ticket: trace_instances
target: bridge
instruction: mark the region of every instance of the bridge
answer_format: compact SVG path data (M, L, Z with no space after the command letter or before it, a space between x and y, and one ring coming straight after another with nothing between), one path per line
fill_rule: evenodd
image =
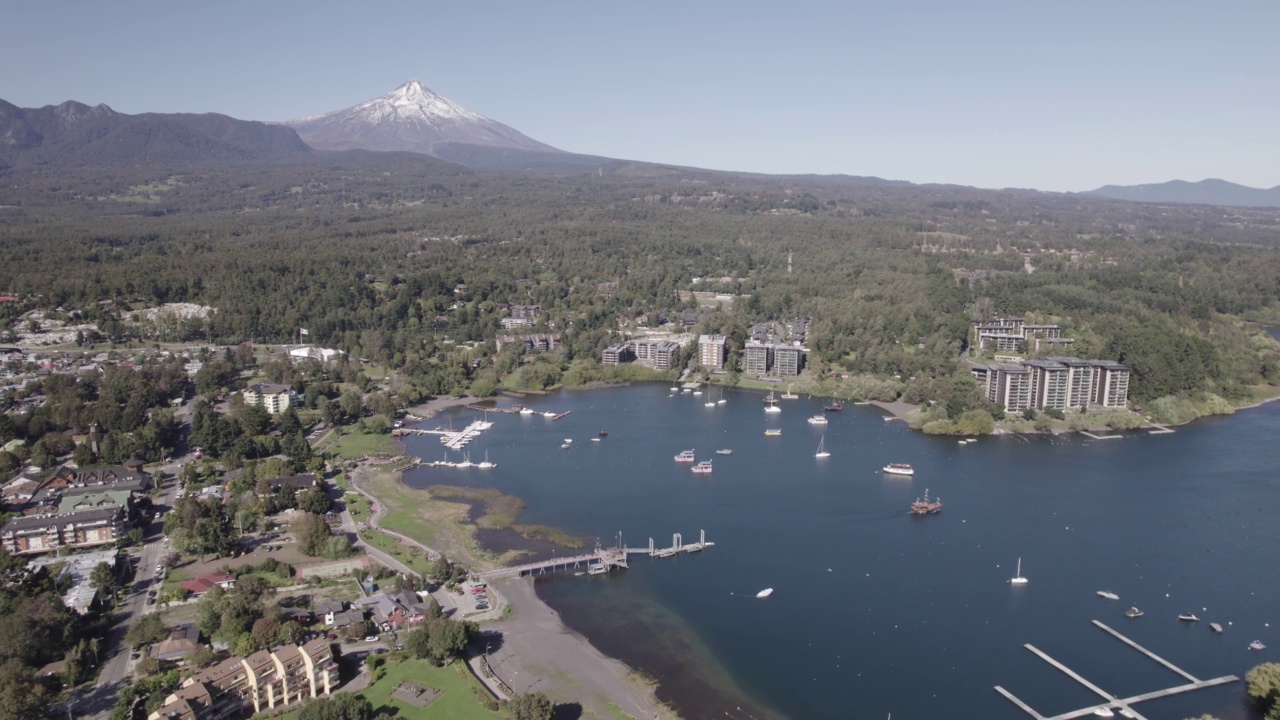
M680 533L674 533L671 547L657 548L652 537L647 547L618 546L605 548L598 545L594 551L566 557L557 557L498 569L480 574L480 578L486 581L509 577L543 574L585 568L593 574L607 572L615 568L628 568L630 556L640 555L659 558L671 557L680 553L695 553L716 544L706 539L705 530L701 530L699 542L685 544Z

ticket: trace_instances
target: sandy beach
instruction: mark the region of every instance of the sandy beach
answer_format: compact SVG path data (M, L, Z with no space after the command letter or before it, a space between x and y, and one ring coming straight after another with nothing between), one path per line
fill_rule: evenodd
M482 633L501 633L501 643L490 652L489 659L494 672L516 692L541 691L557 703L580 703L584 718L613 718L617 715L609 709L610 704L637 720L653 718L673 719L678 716L658 702L652 687L642 684L628 666L601 653L582 636L569 630L561 621L557 613L537 597L531 578L514 578L495 582L493 586L513 606L512 618L481 625Z
M455 407L463 406L492 399L473 396L462 396L458 397L444 397L434 398L430 401L406 408L406 412L416 417L425 419L433 417L443 411Z

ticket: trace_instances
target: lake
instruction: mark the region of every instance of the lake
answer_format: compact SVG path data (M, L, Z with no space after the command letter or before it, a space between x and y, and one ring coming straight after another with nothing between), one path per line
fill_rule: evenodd
M699 554L665 559L634 558L629 569L598 577L561 576L538 585L538 593L597 647L660 681L659 695L687 718L848 718L1029 717L992 689L1000 684L1046 716L1097 703L1096 696L1022 647L1028 642L1121 698L1182 683L1181 678L1090 624L1096 618L1199 678L1239 674L1280 652L1280 574L1273 569L1280 513L1280 403L1198 422L1166 435L1131 434L1123 439L1098 441L1076 435L983 437L973 444L915 433L871 407L848 405L817 427L806 419L822 412L823 399L782 400L780 414L765 414L759 392L714 389L699 397L670 393L667 385L643 384L528 398L531 408L573 413L556 422L538 415L487 414L496 425L468 448L473 461L488 452L496 470L416 468L405 476L410 485L449 484L495 487L528 502L520 522L554 525L605 544L669 546L676 531L691 543L702 528L716 545ZM1136 708L1152 720L1214 714L1225 720L1250 717L1242 682L1142 704ZM433 436L413 436L406 443L411 452L433 461L445 452ZM714 462L714 474L698 475L672 456L687 448ZM912 517L907 506L927 490L945 504L937 515ZM480 413L458 409L427 422L461 427ZM880 468L893 461L914 465L913 478L886 476ZM1027 585L1009 585L1020 557ZM1133 604L1146 614L1135 621L1122 615ZM1182 612L1196 612L1201 623L1178 622ZM1246 650L1254 638L1270 646L1260 653ZM1116 602L1096 596L1104 588L1121 596ZM830 458L813 457L822 437ZM1210 620L1227 628L1221 636L1209 632ZM703 402L719 396L728 402L708 409ZM769 586L775 593L763 601L753 596ZM781 437L764 437L765 428L782 428Z

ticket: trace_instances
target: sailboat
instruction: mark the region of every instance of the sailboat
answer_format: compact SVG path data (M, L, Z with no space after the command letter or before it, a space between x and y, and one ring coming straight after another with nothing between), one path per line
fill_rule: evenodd
M781 398L787 400L794 399L798 399L799 396L792 392L792 385L788 385L787 391L781 395Z
M704 403L704 407L716 407L716 401L709 396L708 401Z
M489 459L488 453L486 449L484 457L484 460L475 466L482 469L488 469L496 467L496 463L492 463Z
M820 438L820 442L817 451L814 456L817 458L825 458L829 457L831 453L824 449L825 434Z
M764 409L766 413L774 413L781 412L781 408L776 405L776 401L772 391L765 397L764 401L766 405Z
M1025 584L1029 581L1027 578L1021 575L1021 558L1018 557L1016 573L1014 577L1009 580L1010 584Z

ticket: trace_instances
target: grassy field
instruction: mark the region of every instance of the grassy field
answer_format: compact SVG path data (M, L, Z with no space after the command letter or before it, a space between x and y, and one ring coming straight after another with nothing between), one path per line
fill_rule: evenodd
M363 523L367 521L371 515L369 502L364 496L351 492L344 495L344 502L354 521L358 523Z
M488 710L478 699L478 692L487 694L479 683L459 661L440 669L423 660L404 660L389 663L384 676L379 681L360 693L372 703L376 712L388 711L398 720L478 720L499 719L503 717L500 713ZM422 709L390 698L391 693L403 681L440 690L442 695Z
M379 434L363 433L357 430L353 430L339 438L329 449L338 457L348 459L371 455L384 454L393 454L392 437L388 434Z
M431 499L425 491L412 489L400 483L390 473L370 473L363 486L389 508L380 521L380 525L414 539L443 553L450 558L478 567L484 556L476 547L473 536L474 527L467 522L470 510L467 505Z
M425 576L429 575L431 563L420 549L402 544L399 539L373 529L360 532L360 538L370 545L391 555L421 575Z

